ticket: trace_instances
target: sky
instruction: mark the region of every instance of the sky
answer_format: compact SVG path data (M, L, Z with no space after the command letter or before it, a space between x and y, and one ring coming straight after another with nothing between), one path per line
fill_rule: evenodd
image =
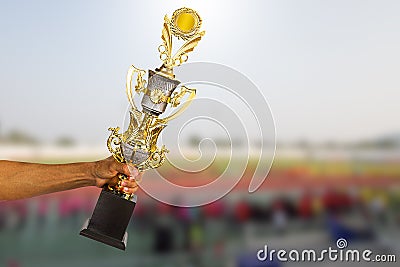
M395 0L360 0L312 1L308 0L242 1L171 0L167 1L10 1L0 0L0 135L17 128L45 141L50 141L63 136L69 136L81 143L102 143L108 136L107 127L122 124L127 105L124 89L126 71L131 64L146 69L153 69L161 64L156 49L161 43L160 35L164 16L183 6L192 7L200 13L206 34L194 52L189 55L189 62L213 62L229 66L243 73L257 85L267 100L274 116L277 140L292 141L303 139L317 142L330 141L356 141L399 132L400 96L400 2ZM210 92L210 96L217 98L219 94Z

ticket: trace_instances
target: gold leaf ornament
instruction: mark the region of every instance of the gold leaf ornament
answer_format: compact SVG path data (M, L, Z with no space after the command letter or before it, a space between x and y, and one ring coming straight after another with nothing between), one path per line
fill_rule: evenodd
M172 60L174 65L174 66L178 66L187 61L188 59L187 53L192 52L197 45L200 40L205 33L204 31L197 34L193 37L184 43L182 47L177 51Z
M164 26L163 28L161 37L163 41L163 44L158 47L158 49L160 53L160 59L164 61L165 62L170 62L172 49L172 37L170 29L170 21L167 15L164 18Z

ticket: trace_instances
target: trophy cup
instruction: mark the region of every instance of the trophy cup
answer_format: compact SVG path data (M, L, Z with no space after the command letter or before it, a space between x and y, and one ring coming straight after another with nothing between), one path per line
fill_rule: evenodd
M187 61L187 53L193 51L205 32L200 30L202 21L197 12L189 8L184 7L174 11L171 20L166 14L161 37L163 42L158 48L162 62L161 67L148 71L148 82L144 78L146 71L139 69L132 65L129 69L126 80L126 92L130 107L130 116L129 125L126 131L120 135L119 128L109 128L111 133L107 141L107 147L117 161L136 167L140 171L157 168L165 162L165 154L169 152L164 145L157 147L157 140L162 130L166 127L168 122L181 114L189 105L196 94L196 90L181 85L179 92L175 90L180 83L173 73L173 68ZM122 174L118 174L119 182L114 186L107 185L103 187L91 218L86 221L80 234L87 237L114 247L125 250L127 242L127 234L126 230L138 198L135 194L127 194L122 191L121 182L128 177ZM176 53L172 54L172 35L183 43ZM158 117L164 113L168 105L177 109L169 116L162 118ZM142 95L141 102L141 111L136 106L134 100L134 93ZM131 83L136 77L136 83L133 92Z

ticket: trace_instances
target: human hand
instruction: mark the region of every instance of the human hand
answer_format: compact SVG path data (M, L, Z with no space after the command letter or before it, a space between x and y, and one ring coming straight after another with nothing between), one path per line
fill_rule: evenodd
M112 186L117 184L119 180L117 175L120 173L126 175L130 179L124 180L121 184L124 192L130 194L137 192L138 186L136 180L140 180L142 175L136 168L132 167L129 169L127 164L117 162L111 155L110 157L99 161L95 162L92 172L92 175L95 180L95 185L100 188L107 184Z

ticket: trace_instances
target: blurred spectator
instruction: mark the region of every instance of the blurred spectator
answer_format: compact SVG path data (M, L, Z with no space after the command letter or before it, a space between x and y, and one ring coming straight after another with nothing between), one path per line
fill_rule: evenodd
M172 206L159 202L158 201L156 205L157 214L154 227L155 236L154 245L154 250L156 253L163 254L172 252L174 249L174 241L175 243L174 234L174 229L172 219L170 215L173 209Z
M7 210L7 206L5 202L1 202L0 200L0 231L4 228L6 224Z
M155 232L154 251L157 253L163 254L172 252L172 251L174 247L173 245L174 241L172 228L169 224L165 219L162 219L158 220L154 227L155 227L154 232Z
M376 193L371 199L369 203L369 208L372 216L374 220L375 221L379 223L384 224L387 222L386 214L387 204L387 197L382 193Z
M44 196L44 197L38 199L38 206L37 210L38 220L38 225L41 231L43 227L44 227L47 215L48 215L49 209L48 207L51 200Z
M278 199L273 203L272 208L272 217L274 226L278 232L279 233L283 233L286 231L288 219L288 216L284 201L282 199Z
M19 267L21 266L19 262L19 261L12 259L13 260L9 260L7 263L7 267Z
M313 200L312 193L308 190L304 192L302 197L300 198L298 206L298 213L303 220L307 222L313 217Z
M184 207L177 207L174 209L176 218L178 221L179 228L183 235L183 243L182 247L185 251L190 249L190 229L191 219L190 212L190 208Z
M335 214L335 213L343 211L348 210L352 207L352 202L350 197L344 192L339 192L338 190L330 189L332 188L327 188L322 198L324 209L328 214Z
M348 241L355 241L366 240L373 239L374 235L373 231L368 222L364 221L357 221L356 224L346 221L346 219L336 214L329 214L327 218L328 229L332 237L332 241L336 241L340 238L344 238Z
M234 212L234 216L235 220L239 223L244 223L248 221L251 216L251 210L250 206L246 200L242 199L235 205Z
M190 227L190 250L193 252L197 252L202 249L204 241L204 230L202 225L200 224L202 223L192 223Z
M207 219L213 218L217 219L225 215L224 209L225 211L225 206L222 200L218 200L218 201L213 202L202 207L204 215L205 215Z

